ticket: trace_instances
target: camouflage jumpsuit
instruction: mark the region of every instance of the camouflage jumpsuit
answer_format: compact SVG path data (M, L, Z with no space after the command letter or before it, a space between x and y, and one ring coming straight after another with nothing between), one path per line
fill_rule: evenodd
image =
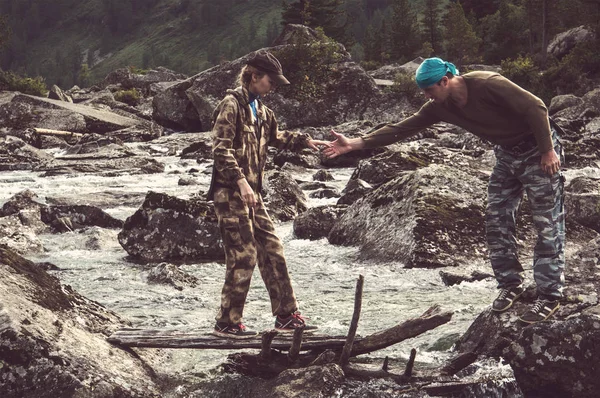
M535 145L522 153L499 146L494 148L497 161L488 184L488 203L486 211L486 224L489 255L499 288L509 288L521 284L523 268L518 258L515 231L516 214L524 192L526 192L533 214L533 220L538 236L534 250L533 269L539 295L552 299L561 298L564 284L565 246L564 179L560 171L550 176L540 168L541 154ZM556 125L551 124L554 149L563 164L564 154L562 146L558 139Z
M221 296L221 308L215 320L235 325L240 322L253 271L257 263L270 297L273 315L284 315L294 312L298 309L287 268L282 245L275 233L273 224L267 213L260 193L268 146L273 146L279 149L299 150L306 147L309 135L288 132L280 133L273 112L258 100L256 119L250 107L248 92L245 88L240 87L235 90L230 90L215 110L213 133L213 151L214 159L213 178L208 196L214 203L224 247L226 260L226 274ZM249 208L242 200L237 184L240 178L246 178L257 198L256 208Z

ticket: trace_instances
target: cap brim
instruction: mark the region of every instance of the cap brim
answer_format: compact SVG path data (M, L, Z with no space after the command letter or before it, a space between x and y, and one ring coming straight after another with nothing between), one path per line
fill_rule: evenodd
M274 80L278 85L290 85L290 83L283 75L269 74L269 75L273 81Z

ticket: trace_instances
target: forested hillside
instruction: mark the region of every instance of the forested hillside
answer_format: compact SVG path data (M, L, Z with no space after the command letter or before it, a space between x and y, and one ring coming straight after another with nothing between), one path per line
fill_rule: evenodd
M322 27L327 35L345 44L355 59L368 68L394 62L404 62L418 56L443 56L460 65L468 63L503 63L516 74L530 74L539 70L550 70L549 79L558 71L576 74L583 67L586 73L598 73L599 56L593 47L581 49L575 58L561 61L546 57L545 47L553 36L570 28L586 24L596 30L600 19L600 0L594 0L338 0L218 0L53 0L0 0L0 46L0 67L30 76L43 76L47 83L67 88L74 84L89 85L116 68L128 66L144 69L161 65L185 74L193 74L225 60L236 58L252 50L269 45L280 32L284 23L303 23L312 27Z

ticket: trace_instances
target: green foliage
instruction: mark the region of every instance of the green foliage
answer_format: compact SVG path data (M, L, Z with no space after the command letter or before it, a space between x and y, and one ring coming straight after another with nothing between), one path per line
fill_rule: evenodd
M405 72L401 72L395 75L394 82L390 89L393 92L401 96L405 97L413 104L417 104L422 102L423 98L420 90L417 84L416 85L414 74Z
M138 68L132 65L128 68L131 73L141 75L145 75L147 74L149 70L145 69Z
M81 64L81 68L79 73L78 80L79 85L83 87L87 87L90 85L91 79L90 71L89 67L87 63Z
M424 16L422 21L423 31L423 41L428 41L436 53L440 53L441 41L440 23L441 17L441 0L424 0Z
M506 59L501 62L501 74L523 88L535 94L539 95L543 92L542 77L539 69L530 57L524 57L520 56L516 59Z
M582 95L589 90L592 85L590 79L600 78L600 53L598 49L600 45L600 39L596 39L591 41L578 44L575 48L558 63L552 66L544 73L543 80L546 86L556 94L571 93L578 95Z
M39 76L33 78L25 76L20 76L10 71L4 71L0 70L0 90L11 91L18 91L25 94L40 96L45 96L47 91L48 91L45 82L43 78Z
M476 35L466 17L461 4L457 3L449 3L448 11L444 23L446 33L445 38L446 56L454 63L461 65L465 63L478 61L478 48L481 41Z
M523 5L517 4L513 4L507 0L503 0L498 11L491 15L486 16L480 21L479 34L483 41L482 46L484 62L497 63L504 59L514 57L519 54L528 52L529 46L529 28L527 14L526 10Z
M415 53L419 48L419 29L416 14L408 0L392 0L392 16L390 32L390 59L400 62L405 62L414 58Z
M128 90L122 90L115 92L114 97L117 101L125 103L131 106L134 106L140 103L139 102L141 97L140 92L135 88Z
M341 60L343 56L339 51L340 47L331 39L325 35L321 29L317 29L318 41L310 41L305 38L298 38L290 45L272 52L280 60L285 74L291 84L277 89L289 97L302 100L319 98L325 93L327 84L335 70L335 64Z
M347 17L343 0L298 0L288 5L284 1L284 8L282 14L282 24L302 24L314 28L322 28L326 35L343 44L350 44L347 37L346 32Z

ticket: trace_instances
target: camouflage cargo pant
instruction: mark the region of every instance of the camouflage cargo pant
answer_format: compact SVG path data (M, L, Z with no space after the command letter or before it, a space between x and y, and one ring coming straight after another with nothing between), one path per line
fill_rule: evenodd
M265 209L262 199L259 194L257 207L249 211L248 207L244 204L238 191L227 188L219 188L215 190L214 201L215 211L217 215L225 252L226 262L225 282L222 290L220 310L216 318L217 321L235 324L241 321L242 315L253 272L257 262L263 280L269 293L273 315L283 315L297 311L297 304L289 276L281 242L275 234L273 224Z
M533 221L538 237L534 250L533 267L535 281L537 285L538 294L550 298L561 298L564 281L565 253L564 177L560 171L551 176L543 172L540 166L541 155L536 147L522 154L513 153L497 145L494 150L497 160L488 184L488 203L486 213L486 224L488 247L491 264L497 280L499 288L509 288L520 284L523 279L523 268L518 259L515 222L517 212L524 192L526 191L533 215ZM562 146L553 129L554 149L563 164L564 155Z

